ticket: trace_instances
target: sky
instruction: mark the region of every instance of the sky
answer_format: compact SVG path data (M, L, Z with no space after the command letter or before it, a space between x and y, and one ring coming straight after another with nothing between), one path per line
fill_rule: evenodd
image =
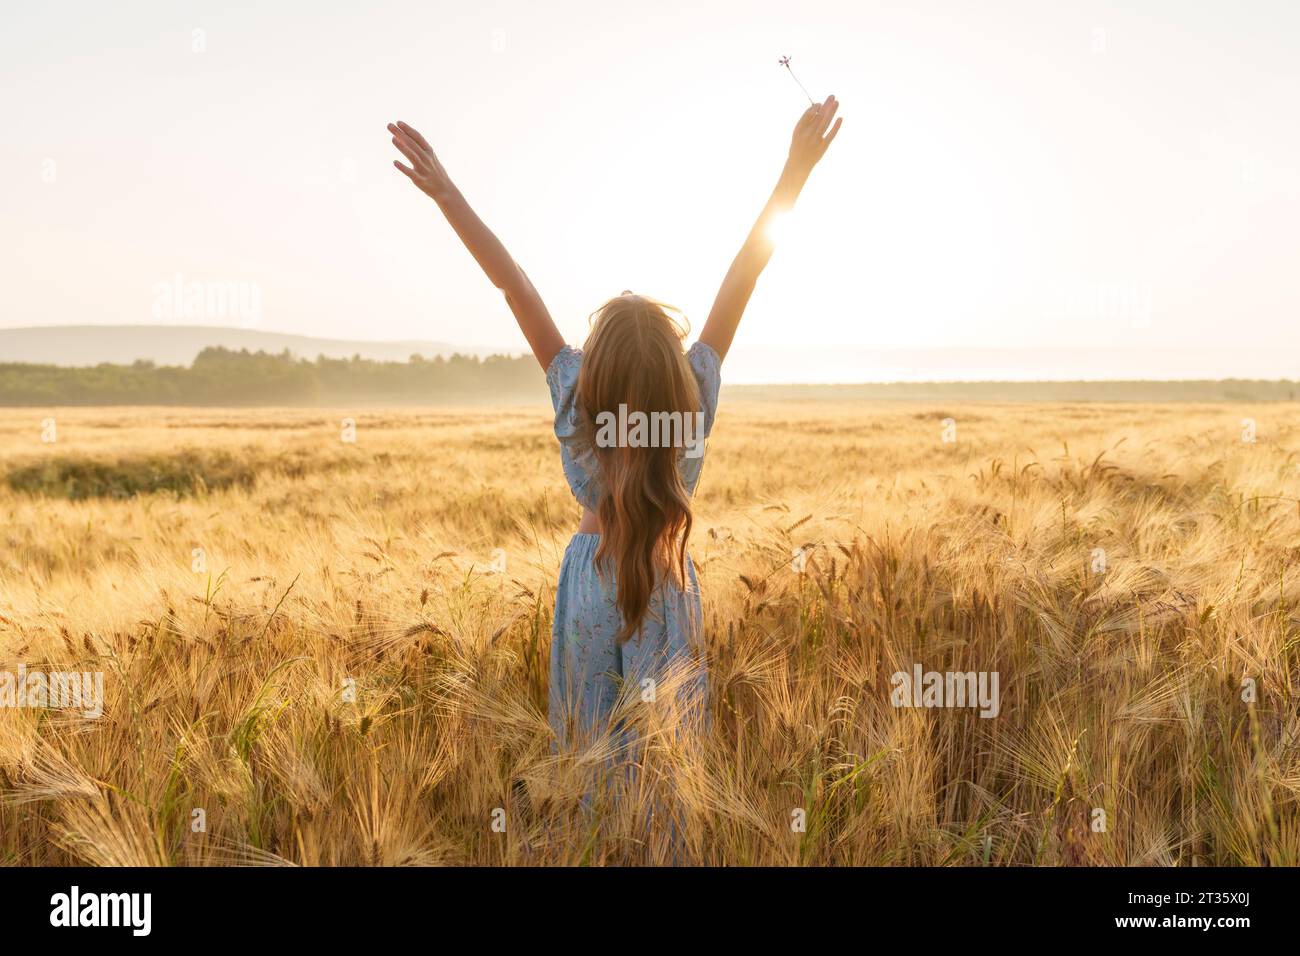
M1024 350L1036 377L1068 376L1073 349L1151 354L1151 377L1162 377L1162 349L1239 356L1231 371L1300 375L1300 5L1289 0L1082 2L568 2L138 2L5 5L0 17L0 279L5 291L0 327L78 323L226 324L337 338L433 340L468 346L524 347L509 311L429 201L395 170L386 122L402 118L425 134L459 187L534 280L566 338L580 343L595 307L627 288L680 306L698 333L721 278L780 172L791 129L808 101L777 59L784 54L813 96L839 98L844 128L798 202L740 328L736 353L762 354L766 380L822 380L827 355L841 357L837 380L877 378L868 350L946 350L949 378L977 374L960 359L966 350ZM174 297L177 286L207 295Z

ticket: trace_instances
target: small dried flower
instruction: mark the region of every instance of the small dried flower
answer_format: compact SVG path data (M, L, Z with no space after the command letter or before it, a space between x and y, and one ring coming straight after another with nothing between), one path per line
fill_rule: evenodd
M816 105L816 103L806 89L793 72L791 65L791 57L787 55L781 57L778 61L780 65L784 66L803 92L805 96L809 99L810 105Z

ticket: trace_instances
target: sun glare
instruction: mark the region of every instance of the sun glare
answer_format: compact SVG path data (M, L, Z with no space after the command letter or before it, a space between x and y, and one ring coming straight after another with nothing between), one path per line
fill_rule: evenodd
M790 212L776 212L765 226L765 233L768 239L775 244L779 244L789 233L790 221Z

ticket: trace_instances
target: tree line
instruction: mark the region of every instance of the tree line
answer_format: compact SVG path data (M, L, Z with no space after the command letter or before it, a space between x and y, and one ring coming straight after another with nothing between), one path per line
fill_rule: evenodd
M145 359L129 365L103 363L95 366L77 367L19 363L0 364L0 406L164 405L229 406L286 405L330 405L362 402L404 404L470 401L507 401L545 399L544 377L532 356L453 356L428 359L415 355L406 362L378 361L359 357L302 359L287 351L277 354L211 347L199 353L190 366L159 366Z
M208 347L188 366L159 366L150 361L78 367L0 362L0 406L176 405L181 406L229 406L545 402L545 378L532 356L453 356L428 359L414 354L407 362L381 361L359 357L302 359L290 354ZM1193 401L1226 402L1295 401L1300 392L1297 381L1231 380L869 383L850 385L805 385L731 386L731 395L758 399L909 400L1164 402Z

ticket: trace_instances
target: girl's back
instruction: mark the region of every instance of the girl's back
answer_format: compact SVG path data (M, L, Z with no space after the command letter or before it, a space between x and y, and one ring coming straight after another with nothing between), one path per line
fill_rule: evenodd
M547 370L563 470L571 491L585 511L582 525L565 550L556 597L551 654L549 712L552 726L561 741L600 732L615 711L622 692L653 698L666 674L675 667L688 669L687 686L673 688L677 702L696 709L704 700L703 670L697 662L702 614L697 577L684 546L691 522L689 501L701 477L705 439L713 427L720 380L720 360L712 347L700 341L681 354L682 330L659 303L626 293L599 309L586 349L561 348ZM619 583L629 579L645 583L639 590Z

